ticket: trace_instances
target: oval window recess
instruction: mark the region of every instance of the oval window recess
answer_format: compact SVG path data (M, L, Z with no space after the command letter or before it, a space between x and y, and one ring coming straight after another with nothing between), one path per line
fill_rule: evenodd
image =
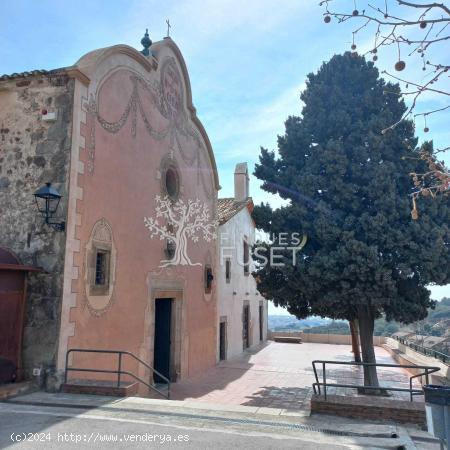
M164 182L167 195L172 199L177 199L179 192L179 176L177 170L172 166L167 168L165 175Z

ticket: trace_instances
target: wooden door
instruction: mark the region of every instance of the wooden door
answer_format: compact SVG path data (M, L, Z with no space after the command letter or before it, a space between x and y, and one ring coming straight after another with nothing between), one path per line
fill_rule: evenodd
M25 276L26 272L11 268L19 262L11 253L4 249L0 248L0 383L9 382L21 377L21 353L23 325L25 290Z
M172 299L155 299L155 323L154 346L154 369L170 380L171 339L171 325ZM154 381L158 383L165 383L164 379L155 374L154 377Z

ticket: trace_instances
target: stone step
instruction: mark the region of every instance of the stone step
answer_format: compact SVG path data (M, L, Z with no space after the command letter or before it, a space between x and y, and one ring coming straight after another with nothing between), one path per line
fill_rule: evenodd
M35 387L31 381L21 381L23 382L18 382L3 384L5 385L0 385L0 401L6 400L6 399L32 391Z
M147 393L144 395L142 395L143 397L151 399L165 399L165 398L169 393L169 389L167 384L163 383L156 383L154 386L159 392L152 390L149 389ZM162 394L158 393L161 392Z
M119 386L115 383L95 382L85 383L70 382L66 383L61 386L61 391L65 393L91 395L97 395L117 397L127 397L136 395L138 388L138 382L127 383L123 383Z

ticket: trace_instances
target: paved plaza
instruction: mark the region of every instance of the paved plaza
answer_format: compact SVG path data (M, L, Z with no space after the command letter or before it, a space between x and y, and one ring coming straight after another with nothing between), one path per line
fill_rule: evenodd
M338 345L307 343L299 344L269 342L264 345L235 359L222 362L216 367L199 376L172 385L172 400L185 400L230 405L241 405L265 408L276 408L290 410L308 410L314 376L311 363L314 360L352 361L351 345ZM353 384L362 384L362 368L350 366L327 366L327 382L335 382ZM378 368L380 383L385 386L409 387L409 373L402 369ZM376 347L376 356L379 363L396 364L389 353L383 347ZM357 389L329 388L328 393L333 394L358 395ZM409 400L409 393L393 393L392 398ZM423 397L417 396L414 401L423 401ZM318 373L321 378L320 367Z
M132 397L123 398L76 394L36 392L13 398L7 403L0 403L0 421L4 424L0 439L1 449L13 445L16 449L61 448L60 437L73 434L81 440L76 444L63 442L66 448L88 448L92 438L97 448L110 448L112 438L117 448L129 448L129 439L163 435L175 439L182 433L190 439L182 444L174 442L167 444L181 448L222 448L241 447L258 449L267 448L337 449L372 448L420 448L434 450L440 445L415 427L402 427L391 424L375 424L359 420L331 416L309 415L310 399L314 377L311 361L318 359L341 361L351 361L350 345L310 344L290 344L269 342L235 359L224 362L201 375L172 385L172 400ZM329 370L329 382L358 382L362 375L361 370L342 366ZM409 375L401 369L379 369L380 384L390 385L408 382ZM46 442L40 446L33 443L11 441L11 436L22 436L23 432L45 432ZM378 363L394 363L386 350L376 347ZM135 447L148 448L148 443L136 442ZM342 392L330 387L330 394ZM356 390L348 390L349 395L357 395Z

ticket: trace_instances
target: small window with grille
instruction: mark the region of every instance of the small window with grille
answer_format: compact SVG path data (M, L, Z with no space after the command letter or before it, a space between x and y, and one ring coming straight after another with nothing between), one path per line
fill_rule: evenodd
M95 278L95 285L104 287L107 283L108 252L104 251L98 250L96 254Z
M105 295L109 292L110 272L110 258L111 253L109 249L94 246L92 266L92 271L90 287L90 295Z

